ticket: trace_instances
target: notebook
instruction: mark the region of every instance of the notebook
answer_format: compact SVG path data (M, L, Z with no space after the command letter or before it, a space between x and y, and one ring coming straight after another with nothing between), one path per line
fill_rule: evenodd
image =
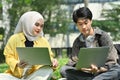
M23 60L27 62L31 65L52 65L52 63L50 57L48 48L42 47L17 47L16 49L18 53L19 59L22 60Z
M105 63L108 55L109 47L96 47L94 48L81 48L78 55L78 61L76 65L77 70L78 69L83 68L89 68L91 64L93 64L99 67L102 66L104 66Z

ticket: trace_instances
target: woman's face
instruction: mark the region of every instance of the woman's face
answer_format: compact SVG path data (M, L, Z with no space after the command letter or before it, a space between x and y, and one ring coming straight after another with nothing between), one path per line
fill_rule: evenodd
M76 23L78 30L79 28L79 30L83 35L88 36L92 34L93 34L93 30L91 26L92 22L91 20L87 19L80 18L79 20L78 18L77 25Z
M38 36L42 30L44 26L44 20L41 19L37 21L34 25L33 30L33 34L36 36Z

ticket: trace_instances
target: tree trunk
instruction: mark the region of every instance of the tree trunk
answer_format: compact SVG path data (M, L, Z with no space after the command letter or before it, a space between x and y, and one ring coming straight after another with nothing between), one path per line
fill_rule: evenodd
M2 23L2 25L5 31L4 33L3 44L3 48L7 42L8 37L10 29L10 20L9 16L8 9L12 7L10 6L13 5L6 0L2 0L2 12L3 10L2 14L3 18Z
M87 7L88 7L88 0L84 0L84 6Z

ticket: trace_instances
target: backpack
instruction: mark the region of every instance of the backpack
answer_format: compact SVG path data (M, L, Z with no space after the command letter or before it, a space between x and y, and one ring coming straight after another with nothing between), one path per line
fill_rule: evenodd
M119 59L118 60L118 64L120 64L120 44L114 44L115 49L116 48L118 55ZM101 47L102 46L101 43L100 39L101 35L97 35L97 37L96 38L98 39L98 43Z
M115 47L117 51L119 58L118 62L120 65L120 44L114 44Z

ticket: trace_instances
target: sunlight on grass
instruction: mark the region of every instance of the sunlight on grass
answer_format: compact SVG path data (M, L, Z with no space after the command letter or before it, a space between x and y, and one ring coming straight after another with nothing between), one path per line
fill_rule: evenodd
M53 75L53 79L55 80L59 80L57 79L61 78L60 72L60 68L68 62L68 58L67 55L66 50L62 50L62 57L61 58L57 58L59 66L57 68L54 72Z
M4 64L0 64L0 73L2 73L8 68L7 64L3 63Z
M53 78L56 80L60 78L61 78L60 72L60 68L68 62L68 58L62 58L58 59L59 66L58 67L54 72L53 74Z

